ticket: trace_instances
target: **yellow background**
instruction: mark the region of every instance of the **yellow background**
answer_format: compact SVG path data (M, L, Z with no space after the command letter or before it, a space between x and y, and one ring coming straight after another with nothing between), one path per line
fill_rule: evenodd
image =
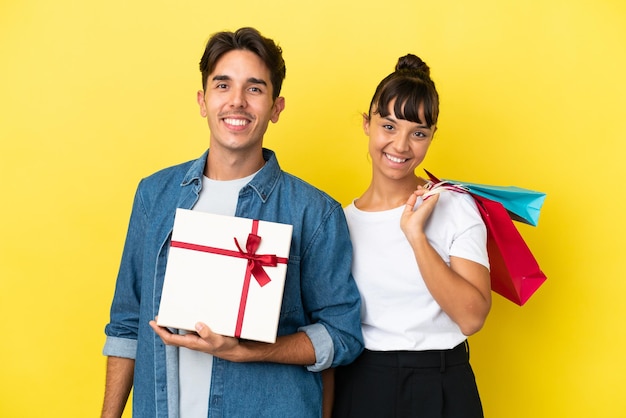
M158 169L199 156L208 144L208 131L194 101L201 79L197 66L206 39L212 32L252 25L283 46L288 69L283 92L287 105L278 124L271 126L265 144L277 150L282 167L324 189L345 205L368 185L369 166L360 115L366 109L377 82L391 71L398 56L413 51L429 63L441 97L439 130L424 166L440 176L477 182L534 188L548 193L538 228L517 224L549 279L523 308L497 296L485 328L471 339L473 362L487 417L626 417L626 361L624 247L626 104L626 4L622 0L434 1L398 0L394 2L318 0L314 2L241 0L237 2L140 0L136 1L2 0L0 7L0 335L0 417L97 417L101 405L105 361L100 352L134 190L140 178Z

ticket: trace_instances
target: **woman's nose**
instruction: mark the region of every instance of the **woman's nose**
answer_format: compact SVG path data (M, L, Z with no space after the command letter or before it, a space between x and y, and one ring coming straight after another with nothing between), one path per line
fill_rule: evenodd
M392 145L395 150L399 152L404 152L408 150L409 148L409 140L407 136L405 135L398 135L394 140Z

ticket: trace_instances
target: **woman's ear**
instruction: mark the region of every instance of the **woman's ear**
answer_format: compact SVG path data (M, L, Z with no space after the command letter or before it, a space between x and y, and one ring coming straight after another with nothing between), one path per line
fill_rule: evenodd
M365 113L362 114L363 120L362 125L363 123L363 129L366 136L369 136L369 129L370 117Z

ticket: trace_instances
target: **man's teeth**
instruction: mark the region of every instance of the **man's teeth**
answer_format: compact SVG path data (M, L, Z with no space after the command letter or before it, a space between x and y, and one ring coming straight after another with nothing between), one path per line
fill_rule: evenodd
M387 158L393 162L398 163L402 163L406 161L408 159L403 159L395 157L385 153L386 158Z
M244 119L232 119L228 118L224 120L225 122L226 123L230 125L241 126L247 125L248 121Z

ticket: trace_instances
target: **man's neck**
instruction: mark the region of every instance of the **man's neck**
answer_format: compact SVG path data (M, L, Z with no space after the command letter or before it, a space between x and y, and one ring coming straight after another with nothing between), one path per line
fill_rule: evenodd
M260 170L264 166L265 162L261 149L258 152L245 154L239 153L226 153L215 151L211 148L209 152L207 162L204 171L204 175L209 178L215 180L233 180L246 177Z

